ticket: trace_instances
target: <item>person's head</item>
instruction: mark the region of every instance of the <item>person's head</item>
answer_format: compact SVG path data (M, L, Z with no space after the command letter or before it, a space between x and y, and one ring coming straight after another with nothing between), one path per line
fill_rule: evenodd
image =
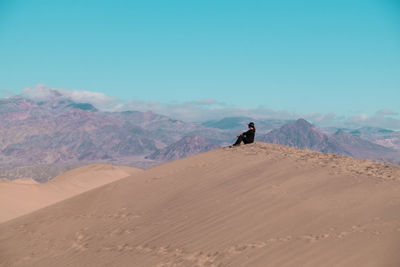
M249 128L254 128L254 122L250 122L248 125Z

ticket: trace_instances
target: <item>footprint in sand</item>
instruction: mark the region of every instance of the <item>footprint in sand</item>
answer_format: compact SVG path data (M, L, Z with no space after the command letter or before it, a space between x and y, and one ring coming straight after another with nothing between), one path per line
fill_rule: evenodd
M324 234L318 235L305 235L301 237L301 239L311 242L315 242L327 239L330 237L330 234L328 233Z
M75 237L71 246L71 248L79 251L83 251L87 250L89 246L89 241L93 238L89 236L87 236L83 233L88 230L88 228L84 228L79 231L75 233Z
M85 239L85 237L82 233L78 232L77 231L75 239L72 244L71 247L71 248L82 252L88 249L88 244Z
M239 254L247 250L255 249L259 249L264 248L267 244L267 243L260 241L255 242L249 243L237 245L230 247L227 251L228 254Z
M241 253L245 250L247 249L247 245L237 245L233 246L228 249L228 253L231 254L237 254Z
M150 253L154 251L154 248L153 248L148 245L139 245L135 247L136 251L140 252L141 253Z
M156 254L162 256L169 254L170 252L168 247L161 247L156 250Z
M342 232L338 235L339 240L340 239L341 239L350 234L350 233L346 231L344 231Z
M217 258L219 253L218 252L212 253L208 253L206 254L201 251L200 252L196 252L185 257L183 259L190 262L192 264L189 266L215 266L213 265Z
M127 244L128 243L124 243L117 246L117 251L119 252L132 251L134 248Z

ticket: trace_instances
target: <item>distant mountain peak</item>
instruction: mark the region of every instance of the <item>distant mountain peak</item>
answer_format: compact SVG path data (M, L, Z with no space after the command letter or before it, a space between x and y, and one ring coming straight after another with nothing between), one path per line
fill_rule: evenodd
M300 118L298 119L294 122L304 124L311 125L311 123L309 123L306 119L302 118Z
M336 136L342 135L345 136L350 136L352 135L342 129L338 129L334 134Z
M304 119L299 119L293 122L286 124L280 128L272 131L266 134L262 139L265 142L284 145L291 146L299 148L306 148L323 152L337 153L341 154L345 154L341 147L334 139L318 130L310 123Z
M303 119L299 119L295 121L288 123L284 125L280 128L275 130L276 131L278 130L282 132L286 132L288 135L289 133L293 135L297 133L309 133L309 134L321 136L323 133L319 131L310 123L307 120Z
M95 108L92 104L88 103L72 103L66 106L69 107L79 109L86 111L89 111L96 112L99 110Z
M333 134L333 138L334 138L338 141L343 145L349 143L354 143L358 142L363 139L356 136L352 135L349 133L341 129L339 129Z
M299 148L306 148L319 151L345 155L362 158L387 158L395 156L394 151L390 149L363 139L347 132L343 129L339 129L332 135L323 133L316 128L304 119L300 119L296 121L285 125L280 128L267 133L262 140L266 142L296 147Z
M306 120L302 118L299 119L294 122L295 125L303 127L312 128L314 127L311 123Z

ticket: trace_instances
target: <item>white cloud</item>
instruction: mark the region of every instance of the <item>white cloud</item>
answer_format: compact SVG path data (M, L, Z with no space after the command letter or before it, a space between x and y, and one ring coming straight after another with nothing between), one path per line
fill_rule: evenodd
M150 111L185 121L198 122L202 122L208 120L218 120L227 117L250 117L256 119L283 119L294 120L299 118L303 118L311 122L316 125L323 127L355 128L367 126L386 128L395 130L400 129L400 119L394 116L398 113L394 112L385 112L382 116L382 111L378 111L375 115L370 116L366 114L355 114L348 116L339 116L331 112L326 114L318 113L295 113L282 110L274 110L263 107L251 108L244 108L214 101L210 104L208 103L212 101L183 102L181 103L161 103L154 101L136 101L138 100L125 103L118 106L117 110L127 110Z
M280 118L294 117L294 115L287 112L284 112L269 110L262 107L256 108L244 108L230 105L211 99L204 99L206 100L175 103L161 103L154 101L130 101L119 107L118 110L127 110L150 111L186 121L198 122L202 121L222 119L223 117L242 116L257 118L265 118L269 117Z
M396 112L391 111L393 110L387 109L381 109L383 110L379 110L375 113L378 115L387 116L395 116L400 114Z
M62 91L62 94L76 102L84 103L88 103L92 104L100 109L114 109L117 105L119 101L117 98L110 97L104 94L105 93L87 91L83 90L74 90L72 91Z
M133 110L146 112L149 111L185 121L196 122L202 122L208 120L217 120L226 117L242 116L257 119L293 119L303 118L319 126L329 126L354 128L368 126L379 127L393 129L400 129L400 120L397 116L397 112L387 109L378 110L375 114L370 116L365 114L354 114L350 116L339 116L333 113L321 114L323 113L295 113L282 110L273 110L265 107L247 108L231 105L208 98L198 101L163 103L155 101L148 101L134 100L124 101L120 99L108 96L103 93L84 90L69 90L47 87L41 83L33 87L27 87L23 89L22 94L25 97L37 100L44 100L56 97L63 97L71 99L76 102L81 102L93 104L97 108L101 110L114 111L120 111Z
M116 98L107 96L103 93L99 92L94 92L83 90L72 90L60 89L46 86L40 83L32 87L27 87L23 88L22 92L22 96L27 98L32 99L37 101L48 100L59 97L63 98L67 98L79 103L89 103L95 106L100 109L106 110L115 108L120 101Z
M345 117L337 116L333 113L324 114L318 113L295 113L282 110L274 110L263 107L247 108L231 105L211 99L206 100L175 103L161 103L154 101L142 101L134 100L118 106L117 110L122 111L127 110L150 111L184 121L199 122L210 120L218 120L227 117L250 117L254 119L271 119L294 120L300 118L304 118L318 125L332 126L336 124L336 126L340 120L343 125L343 118Z
M359 123L364 122L369 119L368 115L364 114L355 114L351 116L346 120L349 122Z
M14 92L9 89L5 88L6 89L0 89L0 96L3 96L5 98L12 97L14 94L15 96Z
M350 117L345 120L345 124L348 126L357 127L370 126L375 127L392 129L396 130L400 130L400 119L392 116L394 116L398 114L398 113L390 111L391 112L385 112L389 110L379 110L381 111L377 111L375 115L369 116L368 116L364 114L356 114Z
M48 87L41 83L38 84L32 87L27 87L23 88L22 92L22 96L23 96L27 98L39 101L44 100L50 99L51 97L55 97L58 93L58 89Z

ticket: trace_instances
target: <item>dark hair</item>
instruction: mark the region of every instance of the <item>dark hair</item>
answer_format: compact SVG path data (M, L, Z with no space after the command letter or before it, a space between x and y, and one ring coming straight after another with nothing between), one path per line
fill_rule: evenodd
M254 128L254 122L251 122L247 125L250 127Z

